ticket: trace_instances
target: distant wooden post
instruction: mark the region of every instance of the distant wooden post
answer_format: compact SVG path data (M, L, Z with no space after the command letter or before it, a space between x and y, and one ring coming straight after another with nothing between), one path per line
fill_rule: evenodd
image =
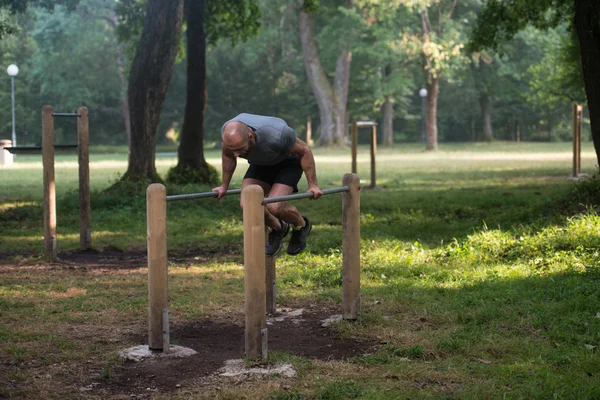
M312 129L311 118L312 117L308 116L306 118L306 142L310 147L312 140Z
M342 311L344 319L354 320L359 319L360 315L361 300L360 295L360 180L357 174L346 174L343 178L343 185L349 187L349 191L343 193L342 201L343 249L343 266L342 270L343 288Z
M148 344L150 349L162 351L169 350L168 297L167 246L166 203L166 188L161 184L151 184L147 189L147 247L148 269Z
M265 264L266 272L265 277L266 299L266 309L267 313L272 314L276 313L276 257L267 255L265 257ZM268 228L265 228L265 241L268 240Z
M357 149L358 133L358 129L356 121L352 121L351 126L351 134L352 142L351 146L352 146L351 150L352 154L352 173L356 174L357 172Z
M377 145L377 130L376 125L372 125L371 144L371 182L370 187L375 189L376 185L376 163L375 161Z
M79 107L77 113L79 114L77 127L78 147L79 180L80 230L80 248L86 250L92 248L91 229L90 191L89 160L89 138L88 111L87 107Z
M265 257L264 251L265 247L265 240L264 207L262 203L264 196L264 190L259 185L249 185L243 189L242 196L244 233L245 295L245 340L246 358L254 360L261 360L266 361L268 353L266 320Z
M44 249L46 256L55 257L57 253L56 238L56 202L55 181L54 158L54 143L53 106L45 105L42 109L42 145L43 167L44 199Z
M582 106L575 104L573 107L573 166L572 177L578 177L581 173L581 133L582 111Z

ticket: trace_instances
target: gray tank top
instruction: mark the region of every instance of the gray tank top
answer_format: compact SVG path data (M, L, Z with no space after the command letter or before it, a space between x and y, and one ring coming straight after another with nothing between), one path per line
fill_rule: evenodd
M294 130L288 126L285 121L281 118L243 113L225 123L222 128L221 133L228 122L237 121L244 123L254 130L256 134L256 145L250 148L249 152L245 157L250 164L265 165L274 165L288 158L298 158L298 156L289 154L296 141L296 135Z

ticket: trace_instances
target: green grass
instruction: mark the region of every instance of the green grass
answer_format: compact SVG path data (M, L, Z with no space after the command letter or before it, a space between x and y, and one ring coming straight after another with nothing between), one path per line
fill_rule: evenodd
M275 352L271 360L292 362L298 367L299 377L286 383L287 389L272 388L269 380L250 381L240 386L224 382L220 391L197 389L182 391L178 398L264 398L266 391L271 399L523 398L600 399L600 216L600 185L597 180L577 184L568 179L571 169L570 143L495 143L471 145L442 145L438 154L424 153L419 145L404 145L377 149L377 190L361 190L361 265L362 317L359 323L343 322L335 325L341 336L380 342L376 352L345 361L315 361ZM92 359L95 373L108 381L117 367L116 350L125 347L124 336L146 330L146 272L143 268L112 272L56 267L40 259L43 247L41 164L34 156L19 156L14 167L0 169L0 245L7 260L0 267L0 397L76 397L80 394L64 392L60 384L72 380L71 374L60 375L55 386L38 378L43 370L65 364L77 369ZM170 312L176 323L190 323L201 317L233 316L241 321L239 310L243 302L242 231L239 198L229 197L219 202L213 199L171 203L168 207L168 242L171 255L188 251L201 257L170 260L169 281ZM314 202L299 201L295 204L314 222L308 250L298 257L283 256L278 259L278 301L287 304L309 304L338 307L341 301L341 196L331 195ZM93 247L144 250L146 238L144 194L122 197L101 193L126 169L126 155L101 151L91 157ZM73 156L56 158L59 251L78 249L77 168ZM324 188L341 185L341 177L350 167L349 150L315 150L320 185ZM594 174L596 161L590 143L583 144L583 172ZM368 187L369 171L368 147L360 147L358 170ZM170 193L206 191L208 187L168 187ZM174 158L157 158L158 171L164 175ZM232 186L239 186L246 166L240 163ZM208 161L220 168L217 151L208 151Z

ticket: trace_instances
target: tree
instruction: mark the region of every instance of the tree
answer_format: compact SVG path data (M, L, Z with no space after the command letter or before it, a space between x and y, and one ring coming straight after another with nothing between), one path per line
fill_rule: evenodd
M427 91L427 133L426 150L437 151L438 141L437 107L441 76L453 67L452 63L461 58L462 43L460 43L458 32L451 26L452 18L459 0L448 0L444 2L440 1L431 2L420 9L421 31L417 36L422 44L422 53L424 68L425 84ZM434 17L430 18L430 8Z
M118 46L109 18L110 2L106 8L106 1L90 0L81 0L76 9L69 12L64 6L56 6L53 11L37 7L35 27L30 33L37 43L38 47L31 59L32 65L31 74L40 88L38 95L46 104L53 104L58 110L73 111L83 104L90 109L91 123L95 125L100 121L111 121L102 125L107 129L95 129L92 138L96 143L114 144L123 142L116 132L122 133L121 116L123 98L119 94L118 69L114 51Z
M344 146L347 129L347 103L352 53L349 49L350 43L350 34L341 35L341 49L336 62L334 82L330 83L320 58L319 51L315 37L312 14L316 9L314 2L305 1L302 7L298 8L297 15L306 73L319 108L320 118L320 136L317 143L324 145L338 144ZM352 5L352 0L346 0L345 8L350 9Z
M216 184L218 176L217 171L206 162L204 155L204 125L207 97L206 62L206 44L213 44L221 38L229 38L233 44L239 38L244 39L256 33L260 25L258 21L258 6L252 1L209 1L207 5L205 0L185 0L185 18L187 23L186 36L187 78L185 111L178 150L178 164L169 171L168 178L169 182L184 183L196 182ZM208 31L205 35L205 24Z
M177 53L183 17L183 0L164 1L160 0L148 0L144 25L135 57L133 61L129 81L128 103L131 115L131 136L129 154L128 168L122 180L127 181L149 180L154 182L159 180L155 166L155 136L161 110L172 73L175 59Z
M596 0L492 0L485 5L471 38L471 47L475 49L488 48L499 49L501 45L527 26L532 25L540 29L546 29L556 26L563 21L568 23L577 34L579 41L581 64L590 117L592 136L599 167L600 165L600 3Z
M371 102L373 109L383 115L382 134L383 144L391 146L394 142L394 135L393 122L395 114L400 115L404 114L408 100L413 94L414 81L409 66L414 61L405 51L402 43L403 31L407 25L412 22L411 17L406 8L394 3L382 2L375 0L356 0L357 11L356 25L360 27L359 38L354 45L354 65L361 70L361 79L357 79L353 85L352 99L356 99L358 90L367 77L367 83L371 89L368 93L370 99L360 98L361 102Z

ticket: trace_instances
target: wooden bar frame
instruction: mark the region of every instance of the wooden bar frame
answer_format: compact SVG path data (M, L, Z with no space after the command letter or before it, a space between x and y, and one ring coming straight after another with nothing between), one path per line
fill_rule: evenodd
M583 110L582 105L574 104L573 107L573 161L572 176L576 179L581 173L581 140L582 118L582 114Z
M79 176L80 236L80 249L85 250L92 249L91 226L90 185L89 162L89 134L88 111L87 107L78 107L77 136L77 140Z
M266 361L268 356L268 334L266 322L267 312L275 313L276 301L276 288L275 257L269 257L264 255L267 232L264 221L264 191L259 185L250 185L243 189L242 200L244 232L245 336L245 352L248 359ZM167 241L166 203L168 199L165 187L161 184L151 184L147 190L148 300L149 349L163 351L169 348ZM343 256L342 273L343 291L342 302L343 318L347 320L360 320L361 299L360 290L360 180L357 174L346 174L342 177L344 187L324 190L325 194L342 193L342 236ZM270 198L273 202L304 198L307 196L290 195L279 198Z
M42 145L41 149L43 166L44 204L44 253L47 257L56 258L57 254L57 234L56 197L55 166L55 149L64 147L73 148L75 145L55 146L54 141L54 115L63 116L64 113L54 113L51 105L44 105L42 109ZM90 250L92 246L91 231L90 183L89 170L89 127L88 108L79 106L77 114L68 114L68 116L77 117L77 140L78 162L79 194L80 238L80 250Z
M242 199L244 234L244 259L245 275L244 279L245 293L245 354L247 359L267 361L268 346L266 319L266 258L264 253L265 245L265 235L264 208L262 204L264 197L263 188L257 185L247 185L242 192Z
M151 184L147 189L147 246L148 268L148 346L152 350L162 351L169 350L168 291L167 246L166 203L166 187L161 184Z
M56 211L56 197L54 161L54 139L53 106L45 105L42 109L42 147L44 208L44 252L46 257L55 258L57 254L56 225L57 224Z
M342 303L342 315L344 319L351 320L356 320L360 318L361 299L360 292L360 180L357 174L347 174L342 178L343 185L348 186L349 190L342 195L342 252L343 256L342 273L343 290Z
M371 180L369 188L374 189L376 186L376 163L377 141L377 123L365 121L352 121L351 126L351 151L352 159L351 170L353 174L357 174L357 153L358 131L358 127L371 127L370 148L370 154Z

